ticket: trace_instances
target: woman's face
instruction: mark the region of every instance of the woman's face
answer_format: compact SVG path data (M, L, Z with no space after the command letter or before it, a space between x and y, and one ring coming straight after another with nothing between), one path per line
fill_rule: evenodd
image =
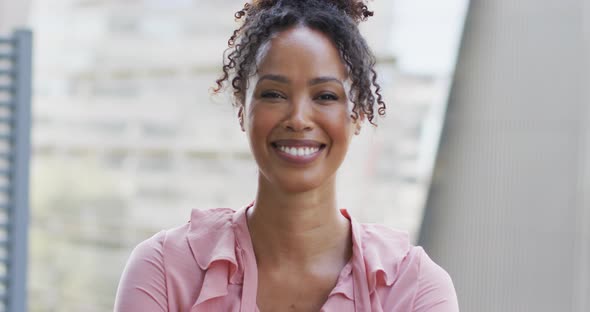
M258 165L262 178L286 192L294 193L308 191L334 181L337 170L345 157L352 135L360 125L351 118L351 104L348 99L347 71L336 48L328 38L320 32L304 27L294 27L275 35L267 44L262 46L258 58L256 75L250 79L246 93L244 107L240 111L240 122L248 137L251 149Z

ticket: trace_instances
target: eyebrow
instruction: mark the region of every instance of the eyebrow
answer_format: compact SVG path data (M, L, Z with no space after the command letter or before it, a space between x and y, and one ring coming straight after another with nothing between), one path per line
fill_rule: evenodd
M308 84L310 85L314 85L323 83L332 82L336 82L340 84L342 84L342 82L338 79L334 77L328 76L324 76L322 77L318 77L311 80L310 80Z
M286 84L290 83L290 80L284 76L271 74L268 74L263 76L258 80L258 84L259 83L265 80L269 80L277 82Z
M287 77L280 75L270 74L268 74L263 76L258 80L258 84L259 83L264 80L269 80L281 83L288 84L291 82ZM342 85L342 82L338 79L334 77L330 76L322 76L320 77L314 78L310 80L309 79L308 85L313 85L330 82L336 82Z

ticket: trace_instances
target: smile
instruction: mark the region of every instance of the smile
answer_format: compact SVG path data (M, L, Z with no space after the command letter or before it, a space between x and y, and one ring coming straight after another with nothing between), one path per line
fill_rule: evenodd
M301 140L282 140L271 143L272 148L280 158L291 163L300 164L307 164L317 159L326 145L315 141Z
M293 156L308 156L313 154L319 151L319 147L296 147L278 146L278 149L283 152L289 154Z

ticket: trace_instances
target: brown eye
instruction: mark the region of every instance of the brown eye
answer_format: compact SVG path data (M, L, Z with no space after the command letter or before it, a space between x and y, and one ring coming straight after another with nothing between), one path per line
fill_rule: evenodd
M274 91L266 91L261 94L262 99L263 98L274 99L278 99L285 98L283 95L278 92Z
M331 93L323 93L317 97L318 100L323 101L337 101L339 98L335 95Z

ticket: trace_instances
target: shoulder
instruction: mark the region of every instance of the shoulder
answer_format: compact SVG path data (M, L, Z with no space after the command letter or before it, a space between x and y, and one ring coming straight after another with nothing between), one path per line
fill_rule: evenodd
M382 257L389 257L400 258L405 257L410 250L411 245L409 235L406 231L399 230L385 226L386 225L367 223L363 223L361 226L361 232L364 250L375 253Z
M132 251L125 270L135 270L151 268L164 272L165 266L178 260L186 260L192 258L191 243L188 237L195 236L205 236L211 240L211 234L226 228L234 211L230 209L220 208L221 209L199 210L193 210L189 221L182 225L165 230L160 231L154 235L138 244Z
M419 254L419 283L423 285L431 284L452 285L452 281L450 275L440 266L431 259L421 246L416 246L418 247L414 247L415 252Z
M215 246L230 244L224 238L232 234L231 227L232 219L235 211L227 208L217 208L205 210L192 209L189 222L176 227L162 231L139 244L134 250L134 254L144 255L148 254L155 258L159 258L162 265L168 267L181 265L182 266L194 264L194 261L206 256L215 251Z
M375 224L360 224L360 244L362 247L362 255L366 268L368 278L369 286L371 290L378 286L391 286L395 281L399 275L403 273L403 269L404 260L407 258L412 246L407 232L393 229L383 225Z
M232 218L235 211L228 208L216 208L214 209L203 210L193 209L188 222L173 228L162 230L151 237L139 243L133 250L132 255L144 255L148 254L155 257L163 258L164 254L168 255L168 253L184 246L188 248L187 237L193 235L200 235L226 229Z
M138 272L149 271L158 272L156 273L164 275L164 243L166 239L166 231L162 230L135 246L130 255L123 273L123 278L130 274L133 276Z
M417 312L458 312L459 310L455 289L450 275L439 265L430 258L421 246L411 246L409 251L402 261L399 265L398 273L392 286L383 291L385 295L384 306L391 304L398 304L403 307L402 310ZM407 299L403 302L399 302L395 303L396 299L401 296Z
M165 237L165 232L161 231L150 238L142 242L135 247L131 254L121 277L117 292L115 303L115 311L128 311L140 308L152 311L167 311L167 303L165 273L163 258L163 244Z
M194 297L202 281L204 271L212 261L216 260L215 256L222 254L232 244L228 233L231 233L231 221L234 211L230 209L213 209L209 210L193 210L189 222L174 228L163 230L138 244L131 253L121 277L118 288L115 306L115 311L168 311L168 308L183 307L179 310L188 309L194 302ZM172 302L168 296L169 289L176 290L185 290L174 294Z
M417 253L419 253L419 266L416 291L414 303L415 311L437 311L452 312L459 311L457 297L453 282L449 274L429 257L422 247L415 247Z
M122 278L139 276L143 273L149 272L164 276L164 246L168 231L162 230L149 238L139 243L132 251L129 257Z
M162 259L163 248L164 242L166 239L166 231L162 230L155 234L149 238L141 242L133 249L131 253L130 260L143 259L143 258L156 259Z
M361 224L362 232L363 256L366 264L368 280L370 289L376 290L383 307L392 311L435 312L458 312L458 307L456 294L451 278L447 272L430 258L421 246L413 246L407 232L376 224Z

